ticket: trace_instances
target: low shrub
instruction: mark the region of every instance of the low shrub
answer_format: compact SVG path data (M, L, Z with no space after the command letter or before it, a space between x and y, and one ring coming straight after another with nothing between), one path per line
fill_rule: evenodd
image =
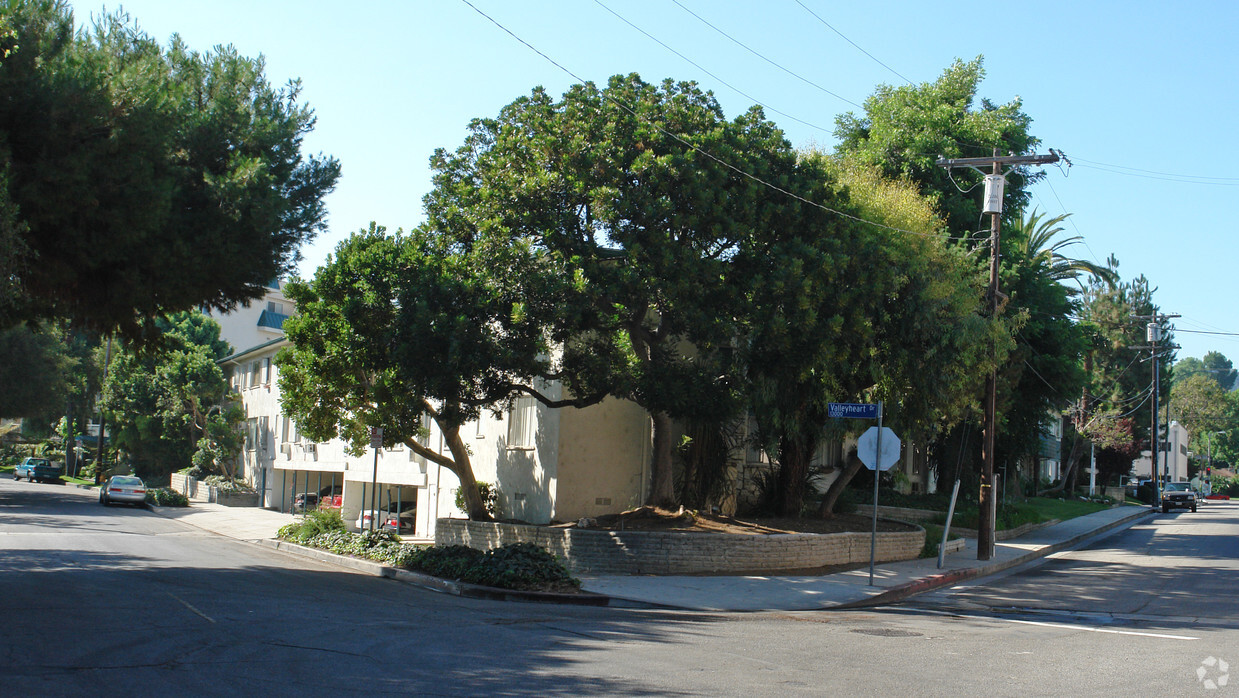
M926 532L925 542L919 555L920 558L938 558L938 547L942 542L943 526L927 523L922 525ZM954 540L962 538L959 534L952 532L949 537L949 540Z
M242 480L233 479L218 475L210 475L201 480L204 484L215 487L221 492L233 493L231 492L248 493L255 492L254 488L248 483Z
M301 521L281 527L278 538L302 545L322 549L336 554L355 556L430 575L474 584L514 590L574 591L580 588L580 581L572 577L560 560L541 548L529 543L511 544L485 552L464 546L416 546L403 544L397 535L389 531L368 531L358 534L346 531L337 510L311 512Z
M485 508L486 512L493 517L499 516L498 497L498 490L496 486L484 481L476 481L477 489ZM455 506L462 511L468 511L463 490L458 488L455 493Z
M279 538L303 545L309 545L311 540L322 534L337 531L346 531L339 509L310 511L300 520L282 527L276 532Z
M189 500L185 495L169 488L154 488L146 490L146 503L158 506L185 507L189 506Z

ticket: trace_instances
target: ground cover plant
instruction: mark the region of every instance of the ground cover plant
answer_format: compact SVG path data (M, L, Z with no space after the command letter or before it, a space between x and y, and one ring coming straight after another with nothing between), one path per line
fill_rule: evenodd
M368 531L356 534L347 531L339 511L310 511L303 519L280 528L277 535L281 539L309 547L319 548L337 554L359 557L422 573L469 583L514 590L572 592L579 591L580 581L571 576L561 561L545 550L529 543L510 544L488 551L482 551L462 546L425 546L404 544L397 535L389 531Z

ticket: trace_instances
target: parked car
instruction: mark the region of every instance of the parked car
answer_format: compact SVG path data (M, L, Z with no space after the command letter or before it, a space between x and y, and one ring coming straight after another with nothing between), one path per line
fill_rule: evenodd
M146 488L143 481L136 476L114 475L108 479L100 489L99 502L105 506L122 503L146 506Z
M42 481L59 481L65 472L62 464L53 462L47 458L33 457L28 457L15 467L13 476L16 481L24 477L31 482Z
M416 518L416 501L396 502L389 503L385 509L379 510L380 517L378 522L381 527L391 530L400 531L406 531L413 530ZM370 519L374 514L374 510L362 510L359 515L356 525L359 530L368 530L370 526Z
M308 492L298 493L294 499L294 510L299 512L321 508L340 508L342 504L342 486L336 485L323 488L318 493Z
M1189 508L1193 512L1197 512L1197 495L1190 482L1171 482L1166 484L1162 492L1161 507L1163 513L1167 513L1173 508Z

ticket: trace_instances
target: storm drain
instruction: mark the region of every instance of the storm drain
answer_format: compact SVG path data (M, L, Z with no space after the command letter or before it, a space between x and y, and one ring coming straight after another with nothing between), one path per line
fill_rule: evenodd
M874 636L885 637L913 637L922 636L922 633L904 630L879 628L873 629L852 629L850 632Z

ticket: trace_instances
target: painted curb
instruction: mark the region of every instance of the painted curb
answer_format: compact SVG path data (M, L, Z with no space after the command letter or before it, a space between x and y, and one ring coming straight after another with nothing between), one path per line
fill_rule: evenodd
M1138 509L1130 515L1060 542L1051 544L1008 560L970 568L965 568L927 577L895 587L871 597L830 607L830 609L854 609L896 603L916 595L976 578L987 576L1052 554L1074 546L1083 541L1144 518L1152 518L1156 512L1142 508L1132 508Z

